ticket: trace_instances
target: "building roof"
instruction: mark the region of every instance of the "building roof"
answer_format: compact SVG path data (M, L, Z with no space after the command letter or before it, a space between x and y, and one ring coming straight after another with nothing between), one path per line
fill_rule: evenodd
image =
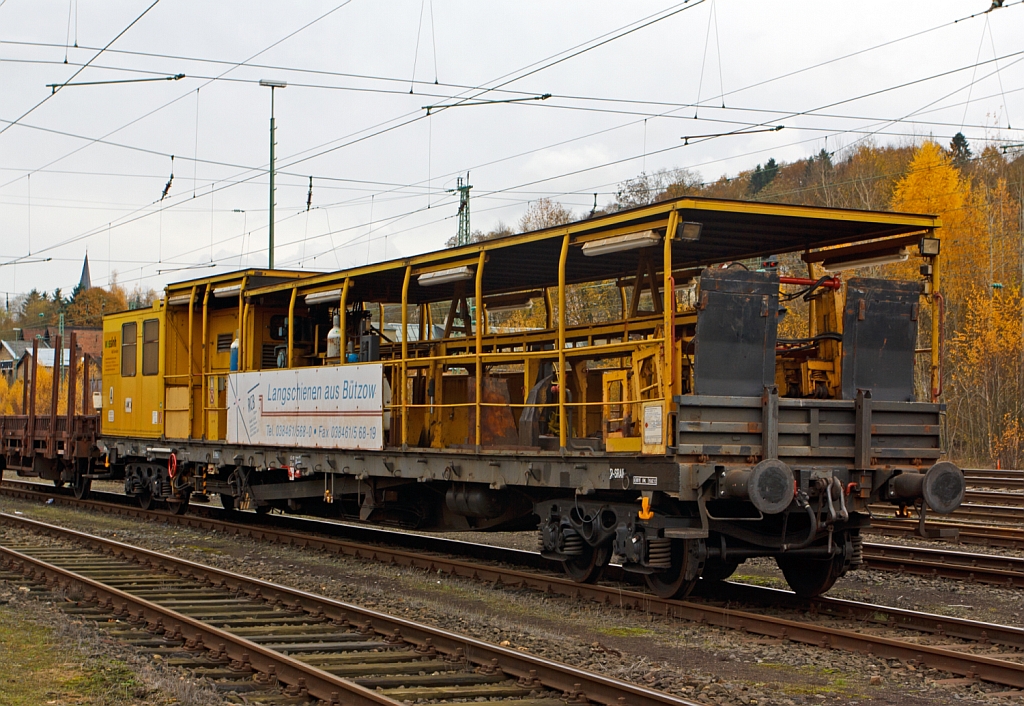
M55 349L48 348L38 350L38 365L47 368L54 368L55 353ZM62 366L70 366L70 349L62 349L63 357ZM30 361L32 356L32 352L30 348L23 353L19 366Z
M0 346L8 355L11 359L18 359L26 352L32 350L33 340L0 340ZM48 343L40 340L40 348L45 349L50 347Z

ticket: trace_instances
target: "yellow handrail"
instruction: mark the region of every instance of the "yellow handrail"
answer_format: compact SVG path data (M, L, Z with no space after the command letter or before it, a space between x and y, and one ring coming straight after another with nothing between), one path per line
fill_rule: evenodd
M474 303L476 312L475 349L475 400L477 407L475 418L475 445L479 448L481 441L481 417L480 410L482 391L483 364L482 353L483 319L484 313L482 289L482 284L486 254L482 250L479 255L475 279L475 299Z
M563 237L559 261L558 284L558 371L557 377L559 384L559 435L560 449L564 451L567 443L567 431L565 423L565 395L566 391L565 368L566 359L565 346L566 341L565 334L565 308L566 264L569 250L570 238L568 230Z
M408 418L405 412L407 408L405 399L407 383L408 335L408 295L412 270L412 266L406 266L402 292L401 315L402 328L401 335L402 358L398 383L394 387L393 394L398 393L402 409L401 420L401 433L400 438L403 449L407 448ZM383 320L380 326L383 330Z

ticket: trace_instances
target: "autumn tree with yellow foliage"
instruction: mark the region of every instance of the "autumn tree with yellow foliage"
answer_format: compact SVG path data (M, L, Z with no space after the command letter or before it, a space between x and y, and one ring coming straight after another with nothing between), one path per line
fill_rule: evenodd
M1024 335L1020 291L1016 288L992 292L975 287L968 293L964 303L963 325L954 332L947 346L946 398L948 405L949 446L958 458L975 461L999 460L1008 467L1019 468L1024 461Z

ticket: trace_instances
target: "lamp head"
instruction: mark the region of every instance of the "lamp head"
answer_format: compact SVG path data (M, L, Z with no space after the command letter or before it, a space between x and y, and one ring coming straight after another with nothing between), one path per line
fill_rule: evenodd
M940 242L939 238L931 237L924 237L920 240L919 247L919 251L922 256L937 256L940 252Z
M697 242L700 238L703 224L698 222L691 222L683 221L678 224L675 237L679 240L691 242Z

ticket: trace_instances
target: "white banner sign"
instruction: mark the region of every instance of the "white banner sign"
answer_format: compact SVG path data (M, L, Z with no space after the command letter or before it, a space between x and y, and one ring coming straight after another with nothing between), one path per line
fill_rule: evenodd
M351 449L382 449L384 442L384 404L390 401L381 363L238 373L228 375L227 415L227 441L231 443L293 447Z

